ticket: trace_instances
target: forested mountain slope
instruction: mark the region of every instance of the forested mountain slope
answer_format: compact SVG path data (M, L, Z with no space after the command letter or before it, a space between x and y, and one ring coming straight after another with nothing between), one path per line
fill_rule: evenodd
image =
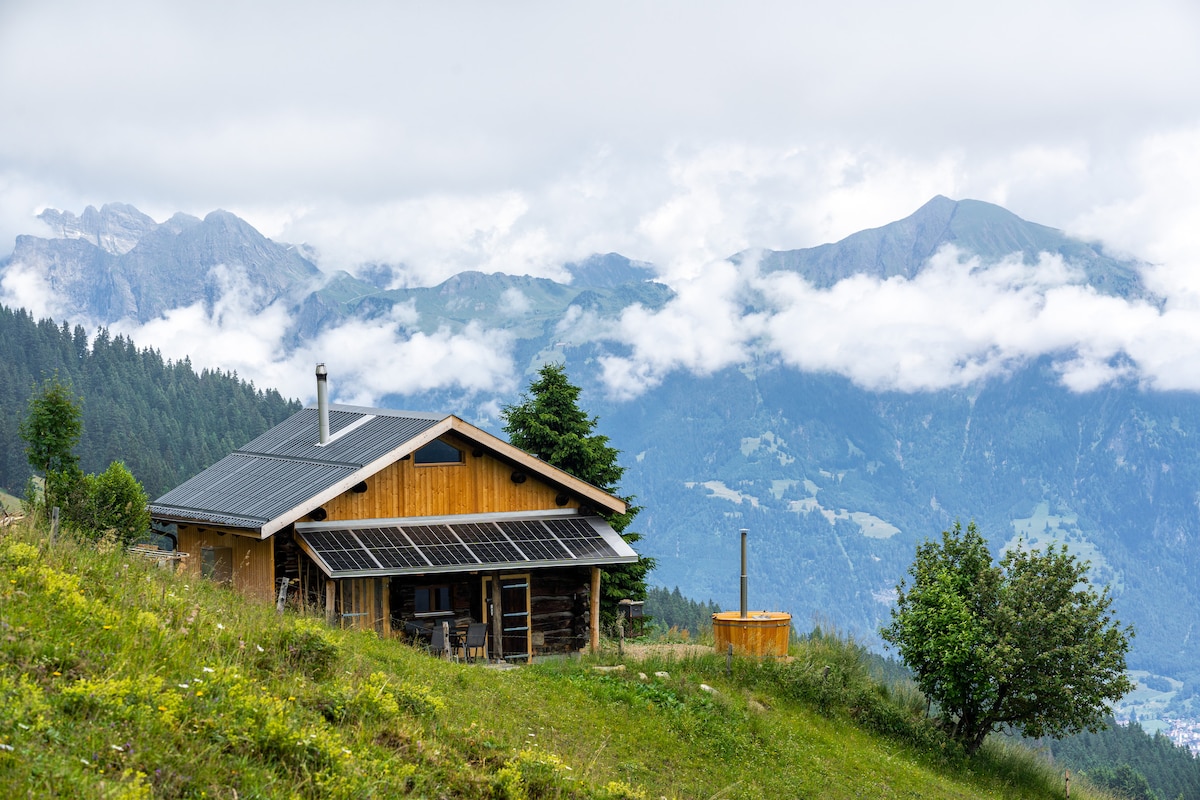
M273 389L261 390L231 374L208 370L195 371L189 361L168 362L157 352L101 330L90 342L82 327L60 326L48 318L36 322L28 312L0 306L0 443L0 487L21 496L30 471L18 432L33 386L54 375L72 387L81 400L84 431L77 452L84 472L101 472L112 460L122 460L153 498L175 486L294 412L300 404L285 400Z

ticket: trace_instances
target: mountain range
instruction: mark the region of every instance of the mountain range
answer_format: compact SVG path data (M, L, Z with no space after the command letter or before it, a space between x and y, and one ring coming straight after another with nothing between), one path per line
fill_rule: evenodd
M643 552L658 560L652 582L736 608L738 529L749 528L751 605L792 612L797 628L834 626L872 645L919 542L959 520L975 520L997 551L1017 543L1061 542L1092 563L1092 577L1112 588L1118 617L1137 629L1129 664L1144 686L1127 701L1144 723L1163 712L1195 716L1200 600L1200 397L1190 392L1152 392L1132 382L1113 382L1087 392L1069 390L1052 355L1014 363L1005 373L946 389L906 392L865 388L839 373L804 371L765 354L709 372L670 371L633 401L606 394L600 365L622 346L577 334L563 340L561 322L582 311L611 322L628 308L663 309L677 296L652 266L610 252L565 266L570 282L503 274L461 273L436 286L395 288L397 268L386 264L327 275L307 248L273 242L227 211L155 222L128 205L109 204L80 215L48 210L41 215L51 235L18 237L12 256L0 263L0 279L17 268L38 274L72 316L106 325L125 318L145 322L177 307L217 301L234 267L259 306L282 303L290 310L286 346L297 347L347 320L383 319L398 306L411 306L415 330L460 330L473 323L511 335L513 362L526 375L547 359L563 360L604 433L623 451L623 492L636 495ZM949 244L985 264L1016 258L1029 265L1047 253L1070 266L1074 281L1099 295L1158 303L1143 281L1144 266L985 202L937 197L903 220L817 247L784 251L752 250L730 256L735 264L754 259L761 274L793 273L819 291L858 275L879 280L915 280ZM477 420L514 396L446 389L382 399L392 407L449 411ZM518 315L497 300L514 291L523 299Z

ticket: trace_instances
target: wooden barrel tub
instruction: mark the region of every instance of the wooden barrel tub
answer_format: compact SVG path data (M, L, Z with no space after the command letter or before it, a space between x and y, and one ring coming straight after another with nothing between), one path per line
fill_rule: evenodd
M726 654L731 643L735 655L761 657L782 658L787 656L791 623L791 614L784 612L750 611L744 619L738 611L713 613L712 618L715 650L719 654Z

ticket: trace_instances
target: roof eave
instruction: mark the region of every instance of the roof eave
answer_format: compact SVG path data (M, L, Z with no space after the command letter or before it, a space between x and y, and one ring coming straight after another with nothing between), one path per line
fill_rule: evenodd
M258 519L244 518L246 524L235 524L229 521L216 521L199 516L189 515L188 510L176 508L157 506L151 504L149 509L152 520L179 524L216 527L246 532L260 538L264 538L261 533L263 521ZM237 515L228 515L232 517Z

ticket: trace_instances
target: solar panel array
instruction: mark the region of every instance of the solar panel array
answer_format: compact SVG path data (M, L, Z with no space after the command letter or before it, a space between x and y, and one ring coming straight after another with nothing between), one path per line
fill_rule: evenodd
M597 528L583 518L561 518L364 527L301 529L296 533L313 553L335 573L385 571L390 573L417 572L447 567L548 562L568 563L579 560L620 559L623 554L616 551Z

